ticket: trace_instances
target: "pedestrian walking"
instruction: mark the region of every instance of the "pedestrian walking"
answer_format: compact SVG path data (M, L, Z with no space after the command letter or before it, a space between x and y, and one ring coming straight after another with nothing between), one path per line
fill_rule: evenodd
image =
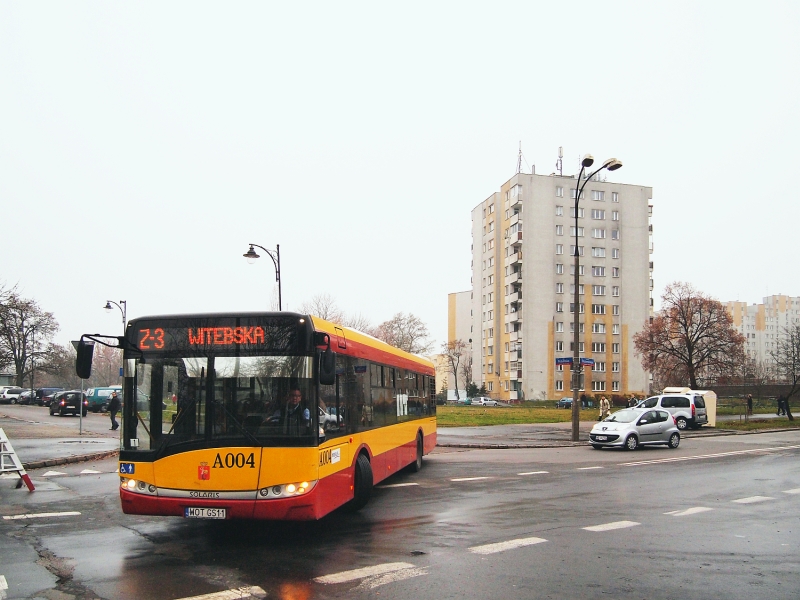
M753 402L752 395L748 393L747 398L747 413L748 415L752 415L753 411Z
M603 420L609 415L610 409L610 404L608 399L603 395L600 400L600 415L599 420Z
M785 399L783 395L779 395L777 399L777 410L776 415L781 416L779 415L784 415L786 414L785 403Z
M116 414L120 411L121 403L116 391L113 391L109 402L108 407L109 412L111 421L111 426L110 430L117 430L119 426L118 422L116 420Z

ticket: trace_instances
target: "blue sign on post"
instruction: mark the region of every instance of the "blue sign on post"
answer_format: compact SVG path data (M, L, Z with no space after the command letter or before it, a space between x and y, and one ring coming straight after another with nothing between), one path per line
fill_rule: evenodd
M572 365L573 361L573 357L560 357L555 359L556 365Z
M582 366L593 366L595 361L593 360L595 359L587 358L582 358L581 357L580 362Z

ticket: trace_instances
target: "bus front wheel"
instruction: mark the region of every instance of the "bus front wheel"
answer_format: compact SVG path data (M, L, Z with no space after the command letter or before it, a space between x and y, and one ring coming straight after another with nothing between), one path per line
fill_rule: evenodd
M423 439L421 434L418 434L416 442L416 456L415 461L408 466L408 472L418 472L421 470L423 462L423 456L424 452Z
M357 511L367 504L372 492L373 484L373 476L370 461L364 454L360 454L357 459L354 471L354 498L346 506L349 511Z

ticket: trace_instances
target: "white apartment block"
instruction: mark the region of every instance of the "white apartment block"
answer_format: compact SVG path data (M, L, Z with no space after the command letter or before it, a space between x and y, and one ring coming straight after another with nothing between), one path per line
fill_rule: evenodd
M772 355L777 349L777 341L786 328L800 323L800 297L794 297L782 295L773 295L763 298L763 303L749 305L745 302L727 302L726 306L732 316L734 325L746 339L745 346L749 358L768 367L774 364Z
M484 383L491 396L506 400L549 399L570 396L570 366L555 365L555 358L572 356L575 227L574 210L577 176L517 174L472 210L472 259L471 337L473 341L473 378L478 385ZM585 393L644 394L649 390L649 376L634 353L633 335L642 329L652 312L652 211L650 187L594 180L587 182L578 207L578 243L580 258L581 357L595 359L594 367L585 367Z

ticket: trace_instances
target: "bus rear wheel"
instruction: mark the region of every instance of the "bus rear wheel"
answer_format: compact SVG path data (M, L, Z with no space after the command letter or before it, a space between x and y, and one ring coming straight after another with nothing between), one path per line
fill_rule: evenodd
M422 434L418 434L416 442L416 457L415 461L408 466L408 471L413 472L418 472L421 470L423 462L423 452L424 454Z
M354 473L354 498L345 507L350 511L358 511L366 505L371 496L373 485L373 475L369 459L363 453L358 456L355 466Z

